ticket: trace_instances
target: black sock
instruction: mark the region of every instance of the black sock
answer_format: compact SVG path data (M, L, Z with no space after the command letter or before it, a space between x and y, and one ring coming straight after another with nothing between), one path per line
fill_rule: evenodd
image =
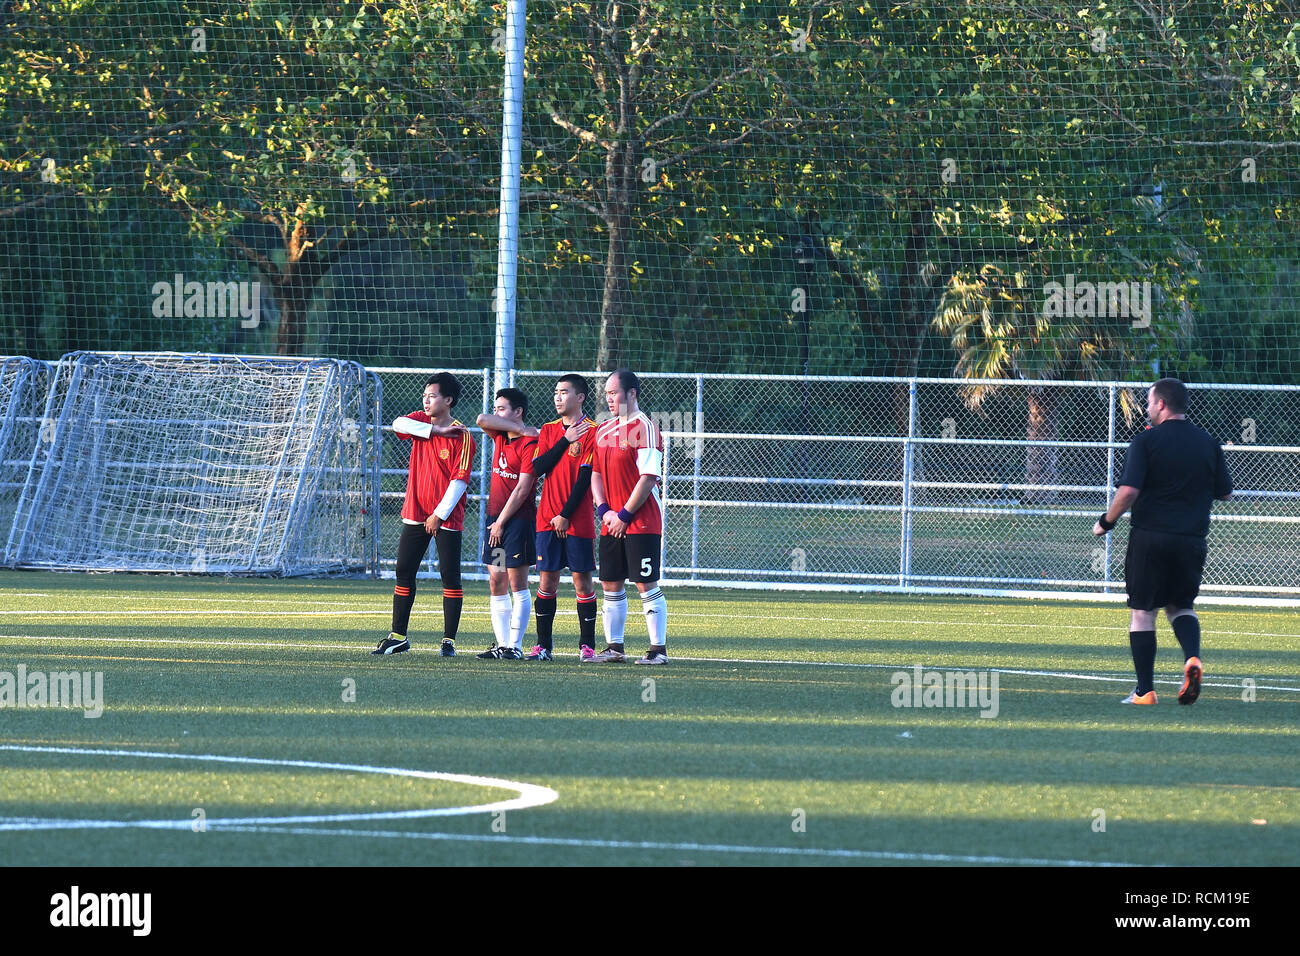
M392 621L392 633L404 636L408 634L409 621L415 599L418 568L426 553L432 537L424 529L422 525L404 525L399 540L397 554Z
M577 601L577 611L580 627L580 646L595 647L595 633L597 614L597 604L594 592L584 598L580 595Z
M443 602L444 624L443 640L454 641L457 635L463 604L463 592L457 591L456 596L451 596L448 591L444 590Z
M436 537L436 548L438 559L438 567L443 589L444 640L454 641L457 635L463 606L463 592L461 579L460 560L462 532L442 529Z
M1141 695L1153 691L1154 679L1154 665L1156 654L1156 634L1154 630L1130 631L1130 645L1137 678L1137 693Z
M401 585L397 585L394 592L392 619L392 633L405 637L409 624L409 620L415 597L415 589L413 585L408 588Z
M553 650L553 624L556 611L557 599L554 593L546 594L539 588L533 607L533 612L535 619L538 644L548 650Z
M1176 617L1172 622L1172 628L1182 648L1185 661L1194 656L1199 658L1200 648L1200 628L1198 618L1193 614L1186 614Z

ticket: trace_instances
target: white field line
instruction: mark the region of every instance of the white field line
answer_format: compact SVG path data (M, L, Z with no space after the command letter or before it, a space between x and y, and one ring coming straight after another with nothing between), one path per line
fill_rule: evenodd
M354 604L347 604L355 609L350 612L326 611L293 611L208 608L107 611L103 609L87 610L42 609L38 610L0 610L0 615L41 617L86 616L124 616L192 615L199 613L207 617L228 616L294 617L307 616L336 616L342 618L381 616L391 614L391 605L379 605L372 609L356 609ZM1071 630L1110 632L1121 630L1120 625L1110 624L1087 625L996 620L988 621L932 620L923 619L764 615L761 620L803 623L826 623L847 625L868 624L900 624L945 627L1041 629L1058 631ZM1214 628L1211 633L1223 636L1297 638L1297 633L1236 631ZM714 620L734 620L723 615L692 612L673 612L671 617ZM463 610L462 617L490 617L489 609L471 607ZM557 610L556 617L576 617L576 610ZM305 605L335 602L296 602ZM268 600L267 603L281 604L284 602Z
M332 644L281 642L193 640L168 638L78 638L67 638L75 643L163 645L178 645L188 647L244 647L304 650L338 650L359 651L369 646L365 643L349 644ZM673 656L672 660L710 663L816 667L908 671L915 667L917 662L884 664L851 662L701 657ZM956 671L983 670L1004 674L1099 682L1132 683L1133 677L1043 670L977 667L968 665L923 664L923 669L930 671ZM1300 693L1300 686L1257 684L1255 689L1296 693ZM0 640L50 641L49 636L0 634ZM1203 680L1202 686L1239 690L1243 685L1239 682L1220 683ZM1156 680L1157 683L1180 686L1181 680ZM577 659L577 654L561 653L556 657Z
M222 829L233 826L261 826L288 824L410 819L464 815L526 809L551 803L558 799L558 793L548 787L491 777L365 765L204 754L200 755L149 751L18 745L0 745L0 751L140 758L328 770L436 780L517 791L519 797L487 804L397 811L273 817L206 818L206 829ZM0 831L60 830L65 829L119 829L136 828L190 830L194 824L194 819L167 819L134 821L86 819L0 818Z
M631 850L644 851L651 850L876 860L902 862L1079 867L1134 867L1147 865L1121 862L1028 858L815 848L609 840L548 837L524 837L433 832L340 829L320 827L222 827L228 831L271 834L326 835L517 845Z
M955 665L943 665L923 664L923 671L985 671L1003 674L1060 678L1083 681L1115 682L1123 684L1132 683L1135 677L1088 674L1068 672ZM753 659L733 659L702 657L688 657L673 655L673 660L719 663L776 664L821 667L834 667L909 671L918 665L916 661L906 664L887 664L844 662L788 661ZM1273 690L1300 693L1300 687L1284 686L1268 686L1256 684L1256 690ZM1217 687L1241 690L1241 682L1225 683L1214 683L1203 680L1202 687ZM1181 680L1156 680L1157 683L1181 686Z

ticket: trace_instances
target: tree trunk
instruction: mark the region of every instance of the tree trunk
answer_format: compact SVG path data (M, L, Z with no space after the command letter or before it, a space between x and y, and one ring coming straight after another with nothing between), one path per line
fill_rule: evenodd
M310 289L305 296L296 283L284 282L273 284L272 289L280 317L276 342L276 350L278 355L297 356L303 354L306 336L306 317L310 295Z
M301 219L286 239L286 262L270 285L280 314L276 340L277 355L303 355L306 339L307 314L315 287L324 272L318 265L321 257L315 245L308 241L308 231ZM309 264L308 257L310 253L312 260Z
M608 222L609 232L601 312L600 331L596 370L609 373L623 364L621 333L627 314L630 295L627 246L629 241L630 215L626 207L616 211Z
M1058 409L1061 392L1057 389L1038 386L1027 389L1027 439L1031 441L1055 441L1058 434ZM1053 485L1059 483L1059 449L1055 446L1028 446L1026 450L1026 467L1025 484L1030 485ZM1058 492L1029 489L1024 492L1021 500L1025 503L1041 504L1053 502L1058 498Z

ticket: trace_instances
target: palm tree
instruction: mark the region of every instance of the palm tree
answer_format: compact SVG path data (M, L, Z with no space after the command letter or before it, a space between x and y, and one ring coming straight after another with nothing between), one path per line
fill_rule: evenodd
M1039 305L1043 290L1024 271L1008 275L996 266L988 263L974 276L962 272L952 277L931 323L936 332L948 336L959 356L953 374L966 379L1018 379L1032 381L1086 380L1111 377L1122 367L1131 367L1132 344L1125 326L1108 319L1081 317L1047 317ZM1026 389L1027 411L1026 438L1031 441L1056 441L1058 434L1059 387L1031 386ZM1025 485L1051 486L1059 483L1058 448L1049 445L1027 447ZM983 402L1002 387L995 384L973 384L961 389L960 396L968 408L978 413ZM1139 410L1132 394L1121 391L1121 405L1126 419L1132 423ZM1022 495L1022 501L1037 503L1055 501L1057 494L1051 491L1030 491Z

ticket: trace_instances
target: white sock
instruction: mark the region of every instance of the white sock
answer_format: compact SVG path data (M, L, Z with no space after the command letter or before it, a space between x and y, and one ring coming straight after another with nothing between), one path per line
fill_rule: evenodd
M506 595L491 595L490 600L490 605L492 624L496 640L497 646L504 646L508 639L511 620L512 608L510 596Z
M607 644L623 644L625 627L627 615L627 601L625 589L614 592L604 592L604 599L602 603L602 614L604 631Z
M642 607L646 620L652 646L661 647L666 646L666 600L662 591L658 586L653 589L641 595Z
M513 606L509 621L509 645L522 650L523 635L527 632L532 606L530 591L527 587L512 594Z

